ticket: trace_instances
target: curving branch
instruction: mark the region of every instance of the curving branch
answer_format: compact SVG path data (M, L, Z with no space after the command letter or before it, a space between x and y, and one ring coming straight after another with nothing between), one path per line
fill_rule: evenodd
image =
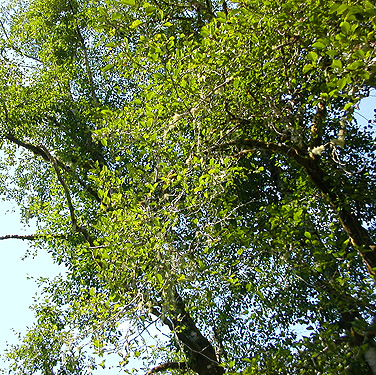
M47 148L43 146L39 146L47 156L53 167L55 171L57 177L59 181L63 188L66 198L70 215L72 226L73 232L80 232L91 246L94 246L94 242L87 230L87 229L79 225L77 219L75 215L75 211L69 189L60 171L60 169L56 159L54 157L47 149Z
M13 135L8 133L4 138L11 142L32 152L34 155L41 156L44 161L50 162L49 156L43 148L42 146L36 146L26 142L24 142ZM85 191L86 190L99 204L101 201L96 191L94 190L74 172L71 167L65 164L58 159L54 157L54 159L58 167L62 169L68 173L73 176L73 177Z
M280 143L268 142L252 139L237 139L209 148L208 151L213 151L221 149L227 149L236 146L241 149L239 156L243 154L250 153L256 149L262 151L276 153L283 155L294 161L300 166L304 168L308 176L314 184L327 200L331 206L337 213L342 227L347 234L353 246L355 247L362 258L371 276L376 279L376 245L373 241L368 231L363 227L360 219L351 210L346 202L346 197L339 192L331 176L324 170L320 164L320 157L316 155L310 155L307 151L297 147L288 146Z
M189 369L188 364L185 362L167 362L153 368L145 374L147 375L156 374L156 373L165 371L170 370L181 370L185 371Z

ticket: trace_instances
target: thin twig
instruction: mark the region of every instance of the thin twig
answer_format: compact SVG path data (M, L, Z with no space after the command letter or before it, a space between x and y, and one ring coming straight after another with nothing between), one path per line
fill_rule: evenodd
M33 240L46 239L51 237L54 238L66 238L66 236L62 234L58 235L37 234L31 234L29 235L8 235L0 236L0 240L14 239L27 240Z

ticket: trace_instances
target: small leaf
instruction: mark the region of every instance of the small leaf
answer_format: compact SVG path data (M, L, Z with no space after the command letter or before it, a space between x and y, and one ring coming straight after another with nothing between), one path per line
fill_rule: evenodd
M355 61L345 67L347 68L345 69L350 70L355 70L359 68L359 67L363 65L363 62L361 61Z
M157 274L156 277L159 283L162 284L163 282L163 276L161 274Z
M114 67L114 64L107 64L103 69L102 67L102 72L106 72L110 70Z
M111 16L112 20L116 20L122 18L122 14L118 12L115 12L111 14Z
M337 55L339 53L335 50L328 50L324 52L328 55L328 56L333 57Z
M305 237L309 239L311 239L311 237L312 237L310 232L306 231L304 234Z
M231 368L235 366L235 361L233 360L228 363L228 367Z
M333 68L341 69L342 68L342 64L341 60L333 60L331 66Z
M355 106L353 105L355 104L350 102L346 104L343 109L346 111L347 110L353 106Z
M345 21L340 24L341 30L344 34L348 35L351 28L350 24L346 21Z
M312 46L312 47L321 49L326 47L326 45L320 41L315 42Z
M309 71L313 68L313 65L311 64L306 64L303 68L303 73L307 73Z
M318 57L318 54L316 52L312 51L311 50L308 54L308 58L312 61L314 62L317 61Z
M130 26L131 30L132 29L136 28L143 23L143 22L139 20L135 20L135 22L134 20Z
M348 82L348 81L347 77L345 77L343 78L339 80L338 79L337 86L340 91L341 90L345 87Z
M152 6L149 6L145 8L145 12L149 14L154 12L156 9L156 8Z
M122 0L122 3L125 5L131 6L135 6L135 0Z
M237 255L240 256L243 254L244 250L245 249L240 248L242 249L238 249L237 251Z
M335 4L331 7L330 12L332 13L336 12L338 15L343 13L348 7L348 5L346 4Z

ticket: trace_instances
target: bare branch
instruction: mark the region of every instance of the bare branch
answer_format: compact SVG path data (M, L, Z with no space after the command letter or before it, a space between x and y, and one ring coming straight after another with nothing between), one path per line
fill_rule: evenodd
M184 371L188 369L188 366L186 362L166 362L151 369L146 375L149 375L164 371L175 369Z
M14 239L27 240L36 240L50 238L50 237L55 238L66 238L66 236L62 234L60 235L55 235L37 234L32 234L28 235L8 235L0 236L0 240Z
M258 140L250 139L236 139L231 141L223 143L217 146L211 147L208 151L219 149L224 149L233 146L245 147L249 147L253 150L241 150L246 153L250 152L255 149L283 154L295 160L299 165L306 166L308 162L313 160L308 156L302 156L302 150L297 148L271 142L266 142Z

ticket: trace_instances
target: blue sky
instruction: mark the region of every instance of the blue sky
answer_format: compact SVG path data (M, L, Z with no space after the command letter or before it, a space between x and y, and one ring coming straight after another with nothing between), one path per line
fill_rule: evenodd
M47 252L40 251L36 257L29 257L22 261L22 259L28 247L28 242L13 239L9 240L0 241L0 254L1 258L0 269L0 299L2 302L2 307L0 311L0 355L4 350L6 341L14 344L16 341L12 328L18 331L25 332L27 326L31 326L33 322L33 314L29 307L33 302L33 297L37 291L35 280L29 278L48 277L52 277L64 271L63 267L56 266ZM14 202L0 201L0 236L8 234L22 234L33 233L34 229L32 226L25 228L20 222L20 217ZM365 125L368 121L364 118L371 119L374 114L373 109L376 108L376 93L374 92L372 97L363 100L360 111L363 117L358 117L360 124ZM0 359L0 368L4 367L4 361Z
M33 297L37 291L35 280L29 278L48 277L52 277L58 274L61 268L54 264L50 256L46 252L40 251L36 257L29 257L22 261L28 247L28 242L12 239L0 241L0 254L1 258L0 269L0 299L2 302L2 307L0 310L0 355L4 350L6 341L16 343L15 336L12 330L13 327L17 331L25 332L27 326L31 326L33 322L33 314L29 307L33 302ZM20 218L15 203L4 201L0 201L0 236L8 234L22 234L33 233L33 226L25 227L20 223ZM0 359L0 369L4 362Z

